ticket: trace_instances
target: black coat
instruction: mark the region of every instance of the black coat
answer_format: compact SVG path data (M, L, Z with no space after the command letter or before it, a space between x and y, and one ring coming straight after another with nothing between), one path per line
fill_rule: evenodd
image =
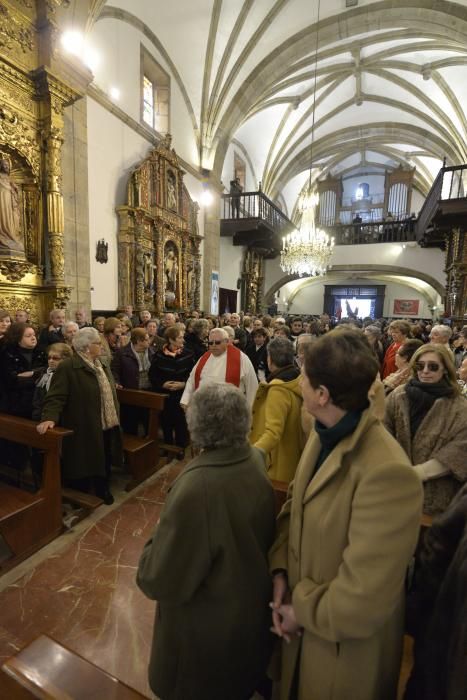
M194 358L194 363L196 363L207 350L207 345L195 333L187 332L185 335L185 350L191 352Z
M139 367L138 360L132 348L131 342L126 345L118 349L114 354L111 361L111 370L116 383L128 389L139 389Z
M1 381L5 394L4 410L9 414L27 418L31 418L33 397L36 383L47 367L47 356L38 346L31 352L31 365L22 353L18 345L5 348L1 355ZM18 375L31 370L34 372L33 376L27 378L19 377Z
M64 343L65 339L61 327L57 329L49 330L49 326L45 326L41 331L39 335L38 342L38 347L44 350L47 350L48 346L55 343Z
M465 700L467 694L467 485L465 485L444 513L436 519L426 535L414 588L408 599L408 614L409 630L415 637L413 670L405 692L404 700Z
M245 353L249 358L254 368L255 372L258 378L258 370L260 369L265 372L266 378L269 374L269 371L267 363L267 345L266 343L257 350L255 345L248 345L245 351Z
M164 383L170 381L186 382L195 363L193 355L190 351L184 348L181 353L173 357L165 354L162 350L156 353L153 358L149 372L149 380L154 391L160 392L166 394L169 398L170 403L175 402L179 402L183 393L183 389L170 392L163 388Z

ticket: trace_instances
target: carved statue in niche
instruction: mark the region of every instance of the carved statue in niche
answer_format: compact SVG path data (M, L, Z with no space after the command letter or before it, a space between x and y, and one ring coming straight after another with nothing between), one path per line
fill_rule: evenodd
M24 242L20 226L20 205L19 192L18 188L10 176L11 168L11 159L4 153L0 153L0 255L7 253L15 253L24 258Z
M172 243L167 243L165 251L164 269L165 273L165 290L171 292L176 293L177 287L178 265L178 257L176 248Z
M177 212L176 182L175 176L173 172L169 170L167 174L167 207Z

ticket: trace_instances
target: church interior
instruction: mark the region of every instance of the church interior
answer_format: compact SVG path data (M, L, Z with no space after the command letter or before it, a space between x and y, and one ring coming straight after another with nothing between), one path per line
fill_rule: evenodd
M300 333L313 334L313 325L354 321L362 327L382 320L384 353L391 323L420 325L422 342L436 342L429 329L447 326L459 381L467 381L460 368L467 355L467 162L467 0L177 0L0 0L0 363L4 351L2 323L6 316L42 333L53 332L43 349L66 340L52 337L65 322L77 320L76 332L95 326L110 357L114 356L112 320L130 316L131 347L149 340L162 355L158 326L205 320L211 334L227 324L244 351L234 315L246 329L284 323L299 352L292 322L300 321ZM124 466L113 473L111 487L80 495L60 479L60 469L71 437L68 423L57 423L52 407L34 420L0 401L0 698L157 698L147 678L155 606L135 584L139 558L158 521L171 486L197 452L187 442L170 444L162 421L165 383L153 381L142 350L137 360L146 383L131 387L113 372L112 389L128 422L129 409L146 412L145 435L129 430L123 437ZM406 633L397 699L421 700L422 696L404 695L413 660L411 636ZM425 695L423 700L450 700L467 696L465 657L462 676L445 696ZM30 451L32 473L14 472L20 446ZM286 501L288 482L274 481L277 510ZM109 433L119 425L102 408L102 420ZM181 354L176 335L169 335L168 354ZM280 695L280 699L322 700L310 690L310 695ZM255 699L277 697L274 690L256 689ZM92 414L83 386L81 412ZM35 430L40 420L51 423L44 435ZM425 511L421 525L428 530L432 521ZM383 700L382 696L361 695L362 700Z

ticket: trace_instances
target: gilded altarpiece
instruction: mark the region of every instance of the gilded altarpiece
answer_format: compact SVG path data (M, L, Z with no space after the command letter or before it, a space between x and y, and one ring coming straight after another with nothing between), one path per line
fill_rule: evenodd
M13 312L18 308L27 309L33 321L41 322L52 307L66 307L71 295L71 288L66 285L64 273L64 224L61 159L63 141L63 109L83 95L92 76L86 69L68 65L58 51L57 10L66 11L68 0L0 0L0 240L0 307Z
M184 171L180 167L177 156L171 145L171 135L167 135L131 173L127 188L127 204L117 208L119 220L118 244L119 258L119 307L132 303L138 311L145 308L158 313L171 310L189 311L200 308L200 277L201 273L200 252L201 237L198 228L198 204L192 200L183 182Z
M467 235L466 231L460 228L454 228L446 237L446 268L447 278L445 308L446 315L456 320L464 322L467 317Z
M256 314L262 312L264 287L264 259L260 252L252 248L246 250L243 262L242 277L242 307L246 313Z

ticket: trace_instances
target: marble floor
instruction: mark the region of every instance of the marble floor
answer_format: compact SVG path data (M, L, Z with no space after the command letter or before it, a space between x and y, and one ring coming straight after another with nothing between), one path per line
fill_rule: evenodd
M169 486L183 467L184 462L173 462L165 467L131 494L116 499L116 505L110 509L103 506L96 510L92 518L81 522L74 531L66 533L21 565L0 579L0 663L42 633L48 634L148 697L153 697L146 680L154 614L154 603L146 599L135 584L136 568L142 548L156 524Z
M116 503L112 508L100 507L92 515L0 579L0 664L42 633L49 635L151 699L155 697L150 691L147 681L147 665L149 656L154 615L154 603L146 599L135 584L136 569L140 554L158 519L168 488L184 466L185 462L172 462L130 494L115 491ZM411 649L408 642L405 646L398 698L402 698L411 663Z

